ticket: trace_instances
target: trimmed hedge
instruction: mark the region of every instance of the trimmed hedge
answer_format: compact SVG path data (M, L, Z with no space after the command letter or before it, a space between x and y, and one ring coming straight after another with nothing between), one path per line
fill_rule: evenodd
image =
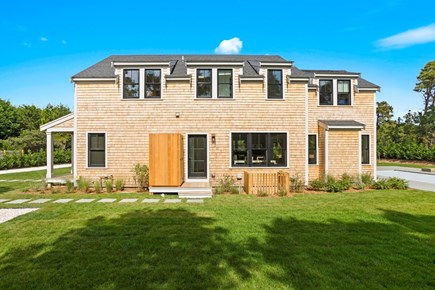
M411 143L401 143L379 144L379 142L377 147L379 158L393 159L416 160L426 161L430 161L435 162L435 145L431 146L432 147L427 147L423 144Z
M5 154L0 160L0 170L30 167L41 166L46 165L46 152L42 149L37 152L29 152L25 154L16 153L10 154ZM54 150L54 164L71 163L71 150Z

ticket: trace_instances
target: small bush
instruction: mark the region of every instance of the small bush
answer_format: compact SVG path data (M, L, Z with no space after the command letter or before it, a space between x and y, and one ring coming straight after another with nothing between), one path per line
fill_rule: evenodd
M94 183L94 187L95 193L101 193L101 188L100 183L99 181L95 181Z
M364 183L360 181L356 181L353 185L353 188L357 190L365 190L367 187L365 183L364 185Z
M340 180L338 180L332 176L328 175L327 177L326 186L326 191L331 192L342 192L345 188L346 184L345 184Z
M136 174L132 177L137 185L138 185L138 189L141 191L145 191L148 189L149 185L149 169L147 165L142 165L139 163L137 163L134 168L134 173Z
M341 178L340 182L344 190L347 190L351 188L353 183L353 177L346 173L343 173L341 177Z
M90 185L90 181L89 180L84 178L80 178L77 183L77 186L80 192L87 193L89 192Z
M68 193L72 193L74 190L74 182L73 182L69 180L67 180L66 183L66 192Z
M283 197L288 195L288 194L287 190L283 187L281 187L276 193L278 196Z
M299 193L303 191L304 187L304 183L302 179L299 174L297 174L290 177L290 183L291 183L290 187L290 191L293 192L297 192Z
M387 189L391 189L391 185L387 178L385 179L381 178L383 179L378 179L377 181L373 183L372 187L375 189L379 189L383 190Z
M262 197L267 197L268 195L267 191L263 190L259 190L257 193L257 196Z
M121 179L116 179L115 183L115 187L117 191L122 191L124 190L124 186L125 184L123 180Z
M236 186L235 185L236 181L235 180L232 176L228 175L223 175L223 177L219 180L219 184L218 185L215 189L215 194L219 194L228 193L237 194L238 192L238 190Z
M318 191L324 190L326 187L326 182L324 180L317 178L319 179L315 179L310 182L310 184L313 189L313 190Z
M408 181L396 177L392 177L388 179L388 183L389 183L391 188L393 189L397 189L401 190L406 189L410 186L408 186Z
M113 190L113 183L112 179L108 179L105 181L105 185L106 191L107 193L111 193Z
M363 184L365 184L366 187L371 187L373 185L374 181L374 180L370 172L366 172L366 173L361 174L360 179Z

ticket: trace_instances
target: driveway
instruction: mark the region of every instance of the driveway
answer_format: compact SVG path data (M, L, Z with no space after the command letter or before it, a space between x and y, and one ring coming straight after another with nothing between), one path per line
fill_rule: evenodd
M381 167L380 165L377 170L377 174L378 178L398 177L404 179L408 181L411 188L423 190L431 191L435 192L435 173L430 173L422 172L421 169L396 166Z

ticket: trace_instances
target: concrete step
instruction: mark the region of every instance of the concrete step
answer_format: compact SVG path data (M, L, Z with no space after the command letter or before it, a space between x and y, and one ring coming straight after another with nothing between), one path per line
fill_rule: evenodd
M198 199L208 198L212 198L212 190L210 189L211 190L197 191L183 191L178 193L179 198Z

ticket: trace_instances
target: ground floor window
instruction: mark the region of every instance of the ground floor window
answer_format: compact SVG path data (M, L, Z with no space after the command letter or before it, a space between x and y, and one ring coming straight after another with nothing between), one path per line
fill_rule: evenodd
M232 166L243 167L264 167L283 166L287 166L287 133L247 133L232 133L231 138Z
M364 164L370 164L370 136L368 135L361 135L361 155L362 153L361 159L361 163Z
M312 134L314 135L308 135L308 164L317 164L317 135Z
M88 167L105 167L106 165L106 138L105 133L89 133L88 136Z

